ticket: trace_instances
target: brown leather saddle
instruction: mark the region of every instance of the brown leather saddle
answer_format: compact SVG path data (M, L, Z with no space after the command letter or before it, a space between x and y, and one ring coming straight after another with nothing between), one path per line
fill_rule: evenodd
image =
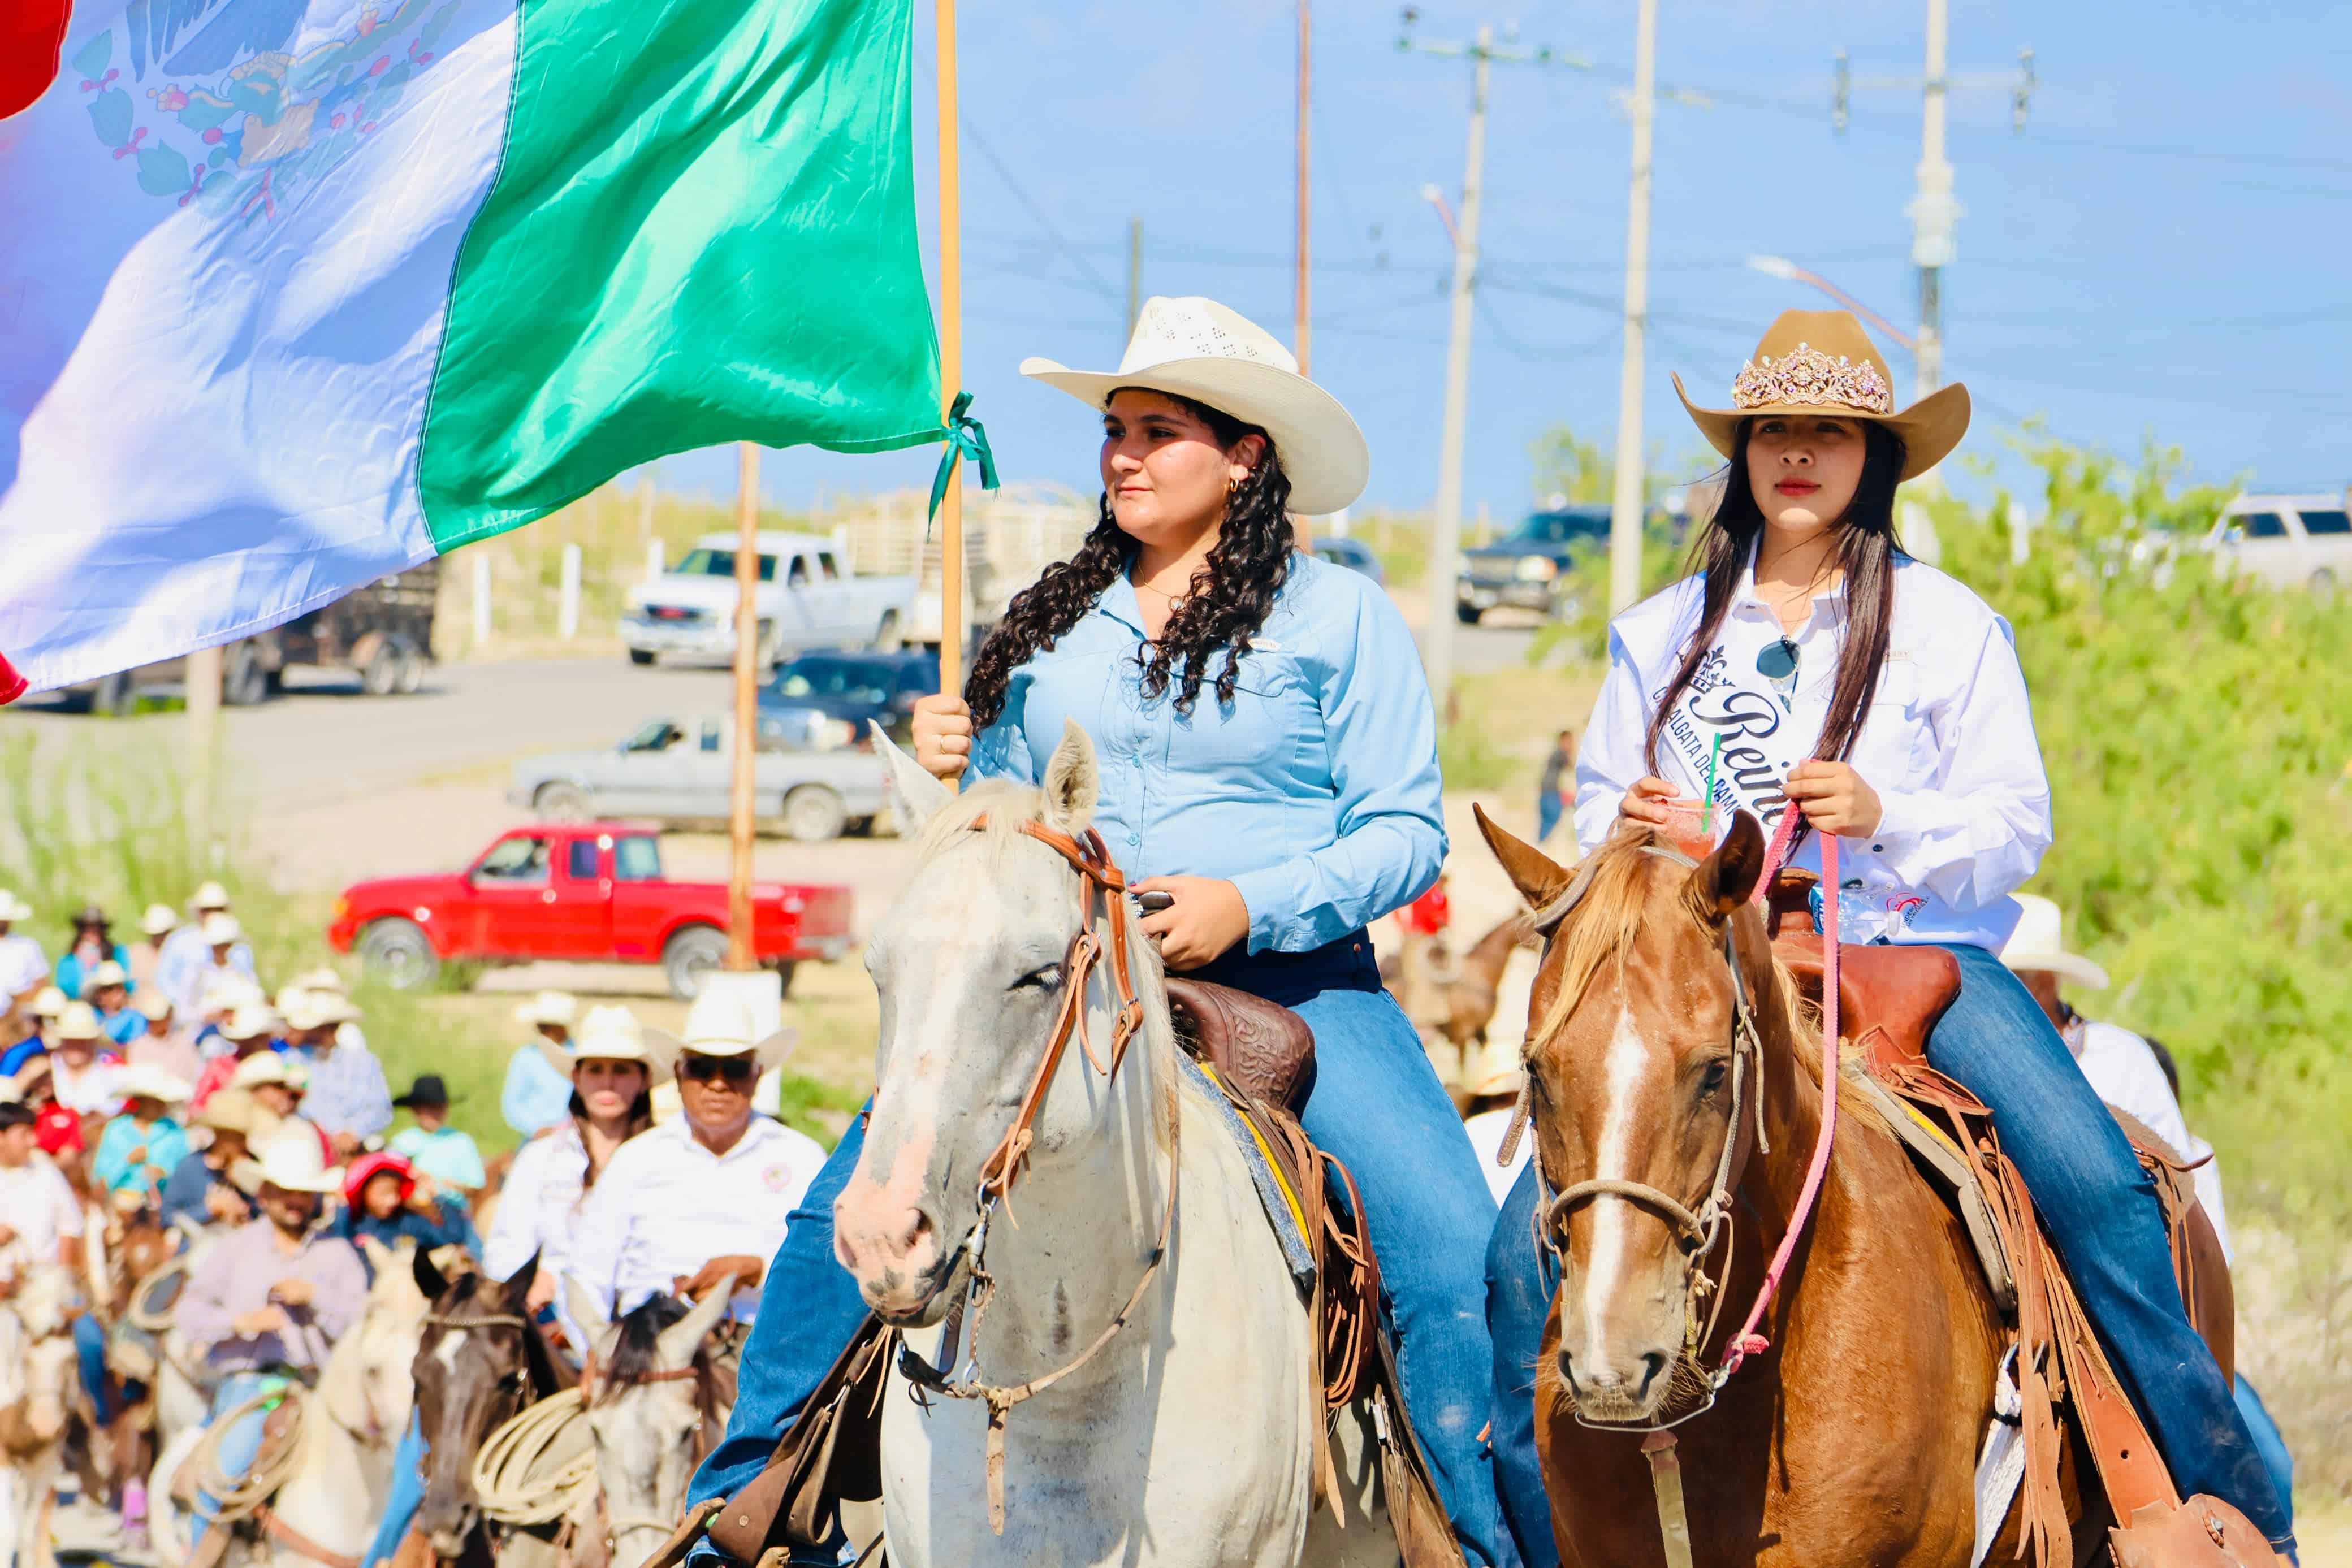
M1205 1059L1225 1082L1236 1084L1258 1100L1295 1113L1303 1103L1314 1073L1314 1041L1311 1028L1289 1008L1229 987L1171 976L1166 980L1167 998L1178 1033L1195 1056Z
M2057 1488L2057 1400L2072 1408L2116 1519L2110 1542L2125 1568L2270 1562L2268 1546L2235 1510L2202 1496L2182 1500L2092 1331L2055 1252L2032 1215L2030 1193L2000 1146L1990 1109L1926 1061L1925 1041L1961 991L1958 962L1939 947L1840 945L1840 1032L1863 1071L1858 1082L1896 1134L1960 1212L1997 1301L2020 1334L2019 1378L2028 1387L2029 1480L2023 1498L2031 1532L2055 1539L2048 1562L2069 1562L2065 1522ZM2234 1298L2217 1234L2195 1197L2190 1164L2133 1118L2113 1112L2155 1186L2167 1221L2176 1276L2190 1320L2228 1377L2234 1359ZM1825 975L1822 937L1811 928L1810 897L1816 877L1783 872L1768 895L1768 928L1774 952L1809 1005L1820 1007Z

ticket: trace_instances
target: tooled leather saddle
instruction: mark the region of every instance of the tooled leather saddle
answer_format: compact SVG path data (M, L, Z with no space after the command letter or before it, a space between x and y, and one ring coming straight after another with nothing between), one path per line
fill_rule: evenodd
M2183 1500L2095 1337L2058 1258L2032 1216L2030 1194L2000 1145L1990 1112L1962 1086L1927 1065L1927 1037L1960 993L1958 962L1939 947L1840 945L1840 1018L1863 1074L1854 1082L1959 1211L1998 1303L2020 1333L2019 1376L2025 1393L2030 1448L2041 1448L2023 1500L2030 1530L2051 1542L2047 1562L2069 1562L2069 1541L2055 1477L2058 1400L2071 1406L2115 1517L2110 1543L2122 1568L2271 1562L2268 1546L2237 1511L2201 1496ZM2167 1220L2177 1281L2191 1321L2228 1377L2234 1360L2234 1298L2218 1237L2195 1197L2189 1161L2127 1114L2115 1115L2154 1183ZM1774 952L1809 1004L1820 1006L1824 974L1822 937L1811 929L1810 902L1816 877L1783 871L1768 895L1768 928Z
M1311 1028L1291 1009L1234 988L1170 976L1165 982L1168 999L1179 1034L1196 1056L1206 1059L1224 1082L1236 1084L1259 1100L1295 1114L1303 1103L1314 1074L1314 1040Z

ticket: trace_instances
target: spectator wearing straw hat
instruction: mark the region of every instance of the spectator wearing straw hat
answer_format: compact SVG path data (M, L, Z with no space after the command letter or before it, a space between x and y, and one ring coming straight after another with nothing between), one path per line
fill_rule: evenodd
M119 1046L125 1047L147 1032L147 1019L129 1006L128 973L121 964L110 958L86 970L81 981L81 998L89 1002L98 1014L104 1032Z
M218 1021L207 1024L206 1030L221 1047L205 1061L193 1088L191 1104L198 1109L206 1103L213 1092L234 1082L243 1062L259 1053L272 1053L281 1021L278 1014L256 995L216 1017Z
M224 1089L215 1093L193 1118L193 1127L210 1137L205 1146L185 1154L162 1186L162 1212L166 1222L199 1227L220 1223L241 1223L258 1213L251 1197L231 1182L230 1169L250 1155L253 1136L266 1117L247 1090ZM274 1131L278 1119L267 1116L268 1123Z
M200 927L208 915L230 913L230 902L225 888L216 882L207 881L188 899L189 918L171 931L160 944L154 980L184 1013L194 1010L199 990L196 976L208 965L210 954Z
M501 1113L507 1124L521 1137L530 1140L568 1123L573 1086L569 1066L571 1033L577 1013L577 1002L569 993L542 990L514 1010L515 1020L535 1030L538 1038L519 1049L509 1061L501 1092Z
M40 988L19 1012L26 1029L25 1036L0 1052L0 1075L15 1076L29 1060L47 1053L68 999L58 988L52 985Z
M141 939L128 946L124 965L131 978L134 992L156 986L158 969L163 950L169 938L180 924L178 915L169 905L158 903L148 905L141 919Z
M91 1159L92 1178L108 1193L155 1193L189 1152L185 1131L173 1113L184 1107L191 1089L186 1082L149 1066L131 1066L121 1072L115 1086L125 1108L104 1127Z
M175 1028L177 1016L171 1000L152 986L133 994L130 1009L142 1025L142 1031L125 1044L125 1060L134 1064L144 1061L194 1083L201 1075L205 1065L189 1032Z
M127 970L129 951L112 939L110 919L102 908L93 904L83 907L72 918L73 936L56 966L56 983L69 998L89 1000L91 973L100 966L110 963Z
M121 1102L115 1084L123 1068L120 1056L101 1047L110 1043L94 1009L85 1002L70 1002L56 1024L54 1050L51 1054L53 1087L57 1103L79 1115L110 1117L121 1109Z
M257 984L252 954L236 917L224 911L206 915L195 928L202 949L196 961L180 979L177 988L166 984L166 992L179 1008L199 1008L207 988L225 979Z
M393 1110L389 1090L381 1065L364 1045L348 1045L339 1037L341 1025L359 1019L359 1010L346 999L329 991L300 991L287 998L288 1055L305 1063L310 1073L304 1113L331 1138L338 1158L348 1160L390 1126Z
M450 1097L444 1081L437 1073L416 1076L410 1089L391 1102L396 1110L407 1110L415 1124L390 1138L388 1147L466 1205L487 1184L487 1173L477 1145L468 1134L449 1124Z
M35 911L11 891L0 890L0 1010L37 992L48 978L49 964L38 941L14 929L16 925L33 919Z

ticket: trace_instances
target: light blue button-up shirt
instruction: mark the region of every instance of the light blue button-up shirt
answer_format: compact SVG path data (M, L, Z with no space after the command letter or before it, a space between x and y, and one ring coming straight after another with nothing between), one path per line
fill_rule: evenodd
M1403 620L1382 591L1358 573L1294 552L1286 582L1241 665L1233 703L1218 704L1213 685L1225 655L1213 655L1192 712L1176 712L1177 680L1157 699L1144 696L1138 656L1145 639L1136 591L1122 575L1070 631L1013 674L1002 716L977 738L972 774L1037 783L1070 718L1094 739L1102 778L1095 822L1114 859L1131 876L1194 875L1232 881L1249 910L1248 951L1305 952L1339 939L1419 896L1433 883L1446 852L1433 705L1417 651Z

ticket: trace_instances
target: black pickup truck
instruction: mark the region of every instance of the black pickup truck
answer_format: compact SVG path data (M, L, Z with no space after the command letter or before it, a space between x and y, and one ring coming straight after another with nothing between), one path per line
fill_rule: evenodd
M380 580L278 627L228 645L223 650L221 701L233 706L257 704L279 690L285 670L295 665L341 666L357 671L362 690L374 695L415 692L434 657L432 638L440 566L436 559L395 576ZM184 694L186 661L176 657L63 688L68 702L84 710L110 715L129 712L142 695Z

